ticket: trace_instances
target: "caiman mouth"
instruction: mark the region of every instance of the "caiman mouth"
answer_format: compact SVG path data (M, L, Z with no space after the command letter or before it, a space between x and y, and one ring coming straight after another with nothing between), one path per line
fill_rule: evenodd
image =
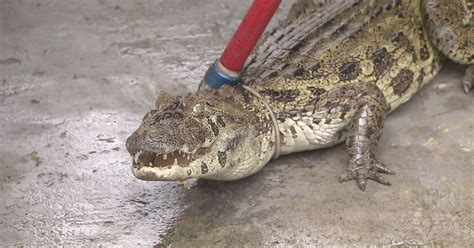
M133 159L133 169L139 170L144 167L161 168L170 168L174 166L186 167L196 160L209 152L209 147L205 147L203 148L199 148L190 153L181 151L182 150L176 150L172 152L164 154L161 154L150 151L145 151L141 150L131 155Z
M151 181L181 181L186 180L198 174L200 170L196 168L195 164L200 164L194 161L207 156L211 152L211 147L203 147L197 149L192 152L184 152L180 150L176 150L172 152L163 154L150 151L142 150L135 153L131 153L133 160L132 171L134 176L142 180Z

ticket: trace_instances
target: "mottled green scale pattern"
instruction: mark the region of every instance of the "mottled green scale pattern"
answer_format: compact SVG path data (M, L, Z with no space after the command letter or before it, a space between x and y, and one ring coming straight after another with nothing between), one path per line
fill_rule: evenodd
M263 38L246 67L241 86L225 86L216 91L208 89L203 85L198 92L177 100L165 95L158 98L156 108L145 117L140 127L127 141L127 148L134 158L133 171L137 177L146 180L182 180L193 177L221 180L233 180L249 176L259 171L275 155L327 147L345 141L350 165L340 178L341 182L356 180L359 187L364 190L368 179L389 185L388 181L381 174L393 174L376 155L375 149L381 134L386 115L413 96L420 88L437 74L446 56L456 62L469 65L463 80L464 89L468 92L474 83L474 38L473 0L347 0L299 0L292 8L286 21ZM172 164L169 157L177 160Z
M246 83L260 92L273 105L275 113L284 113L296 109L315 99L313 88L327 91L345 85L360 82L373 82L383 91L392 110L409 99L423 83L428 81L439 70L441 59L438 52L429 42L422 24L421 4L417 1L370 1L345 1L340 4L325 6L322 10L281 27L265 40L248 66L246 73ZM308 29L307 33L300 29Z
M431 39L434 45L453 61L463 64L474 64L474 0L425 0L423 3L423 8L426 16L425 21Z

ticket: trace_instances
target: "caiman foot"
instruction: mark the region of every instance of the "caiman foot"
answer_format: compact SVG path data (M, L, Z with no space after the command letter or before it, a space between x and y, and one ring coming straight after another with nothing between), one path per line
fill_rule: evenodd
M360 189L364 191L366 187L367 179L373 180L382 184L387 185L391 185L391 183L380 174L388 174L392 175L395 174L393 171L385 167L385 165L376 158L367 158L366 159L360 158L350 159L349 166L345 172L340 176L339 182L346 182L355 179Z
M465 92L468 94L473 86L474 82L474 65L470 65L466 70L466 74L465 75L462 84L463 82L463 87Z
M349 166L345 173L340 177L340 182L346 182L354 179L361 190L365 190L367 179L373 180L386 185L391 185L380 173L389 174L395 174L391 170L386 168L384 164L377 159L374 151L379 139L383 125L383 123L388 107L384 96L378 87L372 84L353 85L353 91L359 91L359 95L354 97L358 102L354 105L357 109L352 119L347 138L346 139L346 147L350 157Z

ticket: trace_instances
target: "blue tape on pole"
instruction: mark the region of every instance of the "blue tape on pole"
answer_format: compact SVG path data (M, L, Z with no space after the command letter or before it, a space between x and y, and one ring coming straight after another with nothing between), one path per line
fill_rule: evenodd
M206 72L205 77L204 75L204 80L207 84L209 86L214 89L217 89L226 84L233 86L234 85L239 81L240 77L232 77L227 75L220 70L217 66L217 62L212 64Z

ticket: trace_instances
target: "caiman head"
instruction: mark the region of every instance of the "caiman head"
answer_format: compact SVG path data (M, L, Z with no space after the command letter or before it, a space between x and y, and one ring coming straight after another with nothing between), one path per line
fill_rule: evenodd
M132 171L137 178L145 180L185 180L189 178L206 178L220 180L232 180L247 176L250 172L241 173L242 168L238 168L241 159L254 148L256 132L255 123L255 114L245 111L239 98L239 93L230 86L225 86L218 90L205 90L179 98L162 92L156 103L156 109L149 112L145 115L139 128L127 139L126 147L133 159Z

